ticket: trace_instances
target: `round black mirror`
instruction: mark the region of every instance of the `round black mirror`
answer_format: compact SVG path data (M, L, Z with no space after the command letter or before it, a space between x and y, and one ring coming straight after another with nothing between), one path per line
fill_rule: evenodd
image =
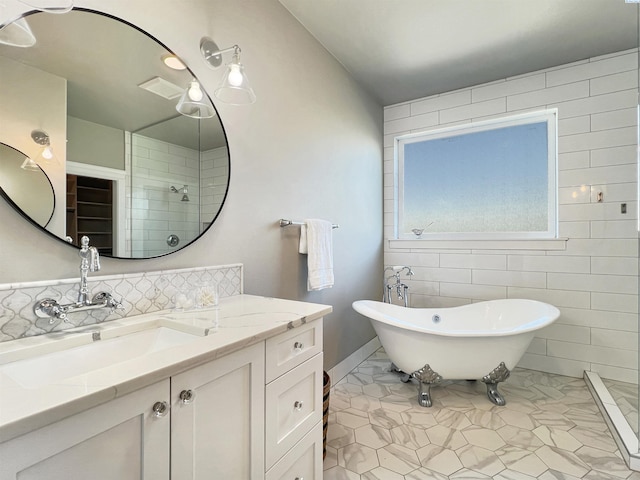
M55 213L47 218L23 207L16 195L19 190L3 187L10 177L3 169L0 185L12 204L35 223L62 240L68 237L76 246L83 235L87 235L102 254L125 258L148 258L172 253L196 240L215 220L225 199L229 181L229 155L224 128L214 109L210 118L195 118L179 113L176 108L181 96L197 79L164 45L136 27L120 19L84 9L75 9L63 16L37 12L24 17L36 41L33 46L22 48L0 43L0 123L12 126L0 132L0 142L19 146L34 159L46 145L52 149L53 159L37 160L42 175L51 179L47 193L44 188L31 191L35 204L45 203L45 196L55 192ZM35 141L32 131L45 132L48 140Z

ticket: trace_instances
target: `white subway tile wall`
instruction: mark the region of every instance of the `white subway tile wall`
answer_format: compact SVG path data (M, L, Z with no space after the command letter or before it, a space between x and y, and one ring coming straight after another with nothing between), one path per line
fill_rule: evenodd
M519 366L558 374L581 376L584 369L598 372L602 377L634 383L638 382L638 296L637 177L637 50L628 50L563 66L387 107L384 114L384 211L385 239L393 239L394 231L394 137L413 132L547 108L557 108L559 113L559 236L568 238L566 250L495 250L485 246L462 250L425 248L424 242L395 242L393 248L385 241L385 265L411 265L417 275L405 281L410 287L410 305L414 307L445 307L498 298L524 298L540 300L556 305L561 311L561 316L555 324L540 331ZM623 202L627 213L621 212Z
M131 138L132 146L131 171L135 175L127 182L131 187L130 192L131 214L127 219L130 241L130 254L135 257L147 257L161 255L167 253L167 237L172 234L179 236L180 242L174 249L181 248L200 234L210 223L219 210L225 196L229 173L227 148L223 147L201 152L135 134ZM189 202L182 201L183 189L186 184ZM177 189L178 193L170 191L171 185Z
M175 248L181 248L186 240L194 238L199 233L199 223L198 207L200 177L199 166L199 152L136 134L132 134L132 169L131 196L132 202L131 217L132 257L147 257L161 255L167 252L167 237L173 234L179 236L180 242ZM170 190L171 185L180 191L186 184L190 202L182 202L182 193L175 193Z

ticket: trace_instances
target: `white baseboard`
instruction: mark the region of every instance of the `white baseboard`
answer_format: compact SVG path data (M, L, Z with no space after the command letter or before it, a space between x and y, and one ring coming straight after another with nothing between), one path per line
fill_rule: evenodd
M361 363L381 347L381 344L377 336L376 336L349 356L327 372L331 379L332 385L336 384Z

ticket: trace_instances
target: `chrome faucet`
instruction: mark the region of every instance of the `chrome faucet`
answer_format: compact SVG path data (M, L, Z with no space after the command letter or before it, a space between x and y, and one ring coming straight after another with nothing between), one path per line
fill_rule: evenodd
M122 300L118 301L109 293L103 291L99 292L89 299L89 291L87 283L88 273L100 270L99 255L97 248L89 245L89 239L86 235L81 238L81 247L79 253L81 259L80 270L80 285L77 302L74 303L61 305L56 300L48 298L37 302L34 306L34 312L38 318L49 318L50 325L57 319L68 321L68 314L73 312L90 310L102 308L109 308L112 313L117 310L124 310Z
M407 292L409 287L405 284L401 282L400 277L401 273L406 270L407 271L406 275L409 277L415 275L410 266L392 266L384 269L384 275L383 302L391 303L391 292L394 287L396 288L396 294L399 300L404 300L404 307L408 307L408 297ZM389 276L386 276L387 271L396 272ZM388 281L395 278L395 283L391 285Z
M89 246L89 239L86 235L81 238L81 247L79 253L81 259L80 270L80 287L77 304L82 305L92 305L88 298L88 293L87 280L89 271L94 272L100 270L99 255L97 248L93 246Z

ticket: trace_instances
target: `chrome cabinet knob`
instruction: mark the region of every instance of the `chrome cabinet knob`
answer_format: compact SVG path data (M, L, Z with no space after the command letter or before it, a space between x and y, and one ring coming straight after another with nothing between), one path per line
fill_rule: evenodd
M167 402L165 401L158 401L153 405L152 410L154 416L158 418L160 418L166 416L169 410L169 406Z
M184 390L179 393L179 398L183 404L189 404L193 402L195 398L195 392L191 390Z
M295 342L293 348L298 351L301 351L304 347L303 343L299 342Z
M295 401L294 405L294 409L297 411L300 411L303 407L303 402L301 401Z

